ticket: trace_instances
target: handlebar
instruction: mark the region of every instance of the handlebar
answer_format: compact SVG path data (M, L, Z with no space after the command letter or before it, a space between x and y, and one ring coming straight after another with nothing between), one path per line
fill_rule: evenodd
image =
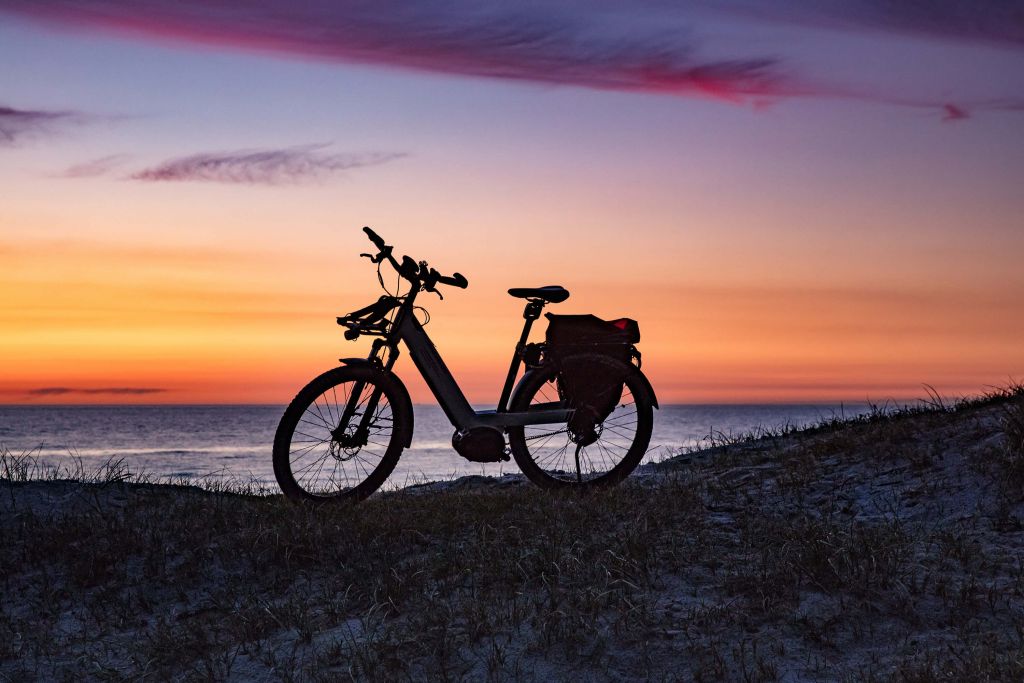
M392 255L393 247L386 244L382 238L369 227L363 227L363 231L378 249L378 255L363 254L371 259L375 263L379 263L384 260L388 260L398 273L402 277L423 290L438 293L435 285L442 284L465 289L469 286L467 279L461 274L457 272L450 276L443 276L433 268L427 269L425 263L419 264L414 260L406 255L400 264Z
M457 272L450 277L440 276L438 278L438 283L452 286L464 289L468 288L468 280L461 274Z
M363 227L363 231L367 234L368 237L380 251L384 250L386 245L383 239L374 231L369 227Z

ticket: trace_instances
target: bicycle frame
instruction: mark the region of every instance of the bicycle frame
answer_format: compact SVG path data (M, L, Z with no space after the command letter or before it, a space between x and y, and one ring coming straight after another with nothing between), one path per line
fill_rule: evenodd
M539 317L544 302L529 300L524 313L525 324L506 377L496 410L475 411L470 404L424 329L413 313L413 305L417 291L410 292L400 306L387 336L382 340L376 340L366 361L379 367L386 372L391 372L399 354L398 342L404 342L415 365L451 423L459 430L487 427L503 430L512 427L541 424L566 424L573 411L556 403L532 406L526 412L509 412L508 407L513 385L521 364L521 356L534 320ZM370 420L380 396L380 388L368 397L356 436L365 435ZM357 385L353 391L340 421L340 425L346 425L359 406L363 386ZM379 354L384 347L388 349L387 360L381 361Z

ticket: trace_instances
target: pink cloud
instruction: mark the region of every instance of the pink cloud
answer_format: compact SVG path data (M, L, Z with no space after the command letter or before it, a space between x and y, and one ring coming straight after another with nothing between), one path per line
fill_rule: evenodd
M81 121L85 116L77 112L67 111L37 110L24 110L0 105L0 145L12 146L28 138L40 137L53 134L60 126Z
M949 105L963 113L986 105L972 102L950 105L946 99L908 97L898 102L885 94L833 85L829 73L817 73L813 60L759 53L737 33L698 37L692 29L710 16L754 22L753 34L769 23L866 31L885 31L965 42L981 42L1019 48L1024 44L1024 25L1018 3L1012 0L938 0L926 3L903 0L823 0L819 2L732 0L680 3L661 0L570 0L560 3L513 3L494 0L443 0L424 4L381 0L374 2L255 0L183 0L171 3L153 0L0 0L0 8L51 23L216 46L293 55L330 61L361 63L453 74L624 91L636 91L714 98L756 106L785 97L808 96L848 98L927 108L949 119Z
M67 168L63 172L56 174L57 177L68 178L87 178L103 176L126 162L129 156L121 154L116 154L103 157L76 164Z
M273 185L296 184L324 178L348 170L381 164L406 156L400 153L323 153L324 145L309 145L286 148L203 153L173 159L129 175L130 179L150 182L189 181Z
M281 0L186 2L168 3L145 0L124 3L114 0L0 0L4 8L47 22L258 51L284 53L333 61L366 63L455 74L619 90L645 90L744 100L747 96L777 94L784 85L773 71L773 58L717 59L699 55L695 45L679 31L635 30L601 21L582 4L569 11L540 8L517 9L515 4L457 1L428 4L392 2L366 3L324 2L294 3Z

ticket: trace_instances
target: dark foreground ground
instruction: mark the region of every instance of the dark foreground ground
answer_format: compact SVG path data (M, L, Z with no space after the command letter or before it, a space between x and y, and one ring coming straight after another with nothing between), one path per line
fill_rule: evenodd
M25 460L5 455L0 470L0 680L297 680L514 679L952 681L1024 679L1024 392L1014 390L984 401L921 410L716 446L646 469L617 490L581 498L549 495L512 478L488 483L473 479L379 497L353 509L306 509L272 498L188 487L131 483L116 465L80 481L50 480Z

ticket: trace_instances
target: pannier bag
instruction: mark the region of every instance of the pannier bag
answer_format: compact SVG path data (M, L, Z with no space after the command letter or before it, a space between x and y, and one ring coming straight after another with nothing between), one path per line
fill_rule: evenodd
M621 398L633 351L632 345L640 341L639 324L628 317L608 322L593 315L559 315L547 313L549 323L546 334L546 357L558 366L557 388L561 399L569 402L576 409L568 424L569 430L582 441L592 443L596 438L595 428L611 414ZM603 356L620 362L606 364L593 362L593 355ZM592 358L584 358L581 354L588 354Z

